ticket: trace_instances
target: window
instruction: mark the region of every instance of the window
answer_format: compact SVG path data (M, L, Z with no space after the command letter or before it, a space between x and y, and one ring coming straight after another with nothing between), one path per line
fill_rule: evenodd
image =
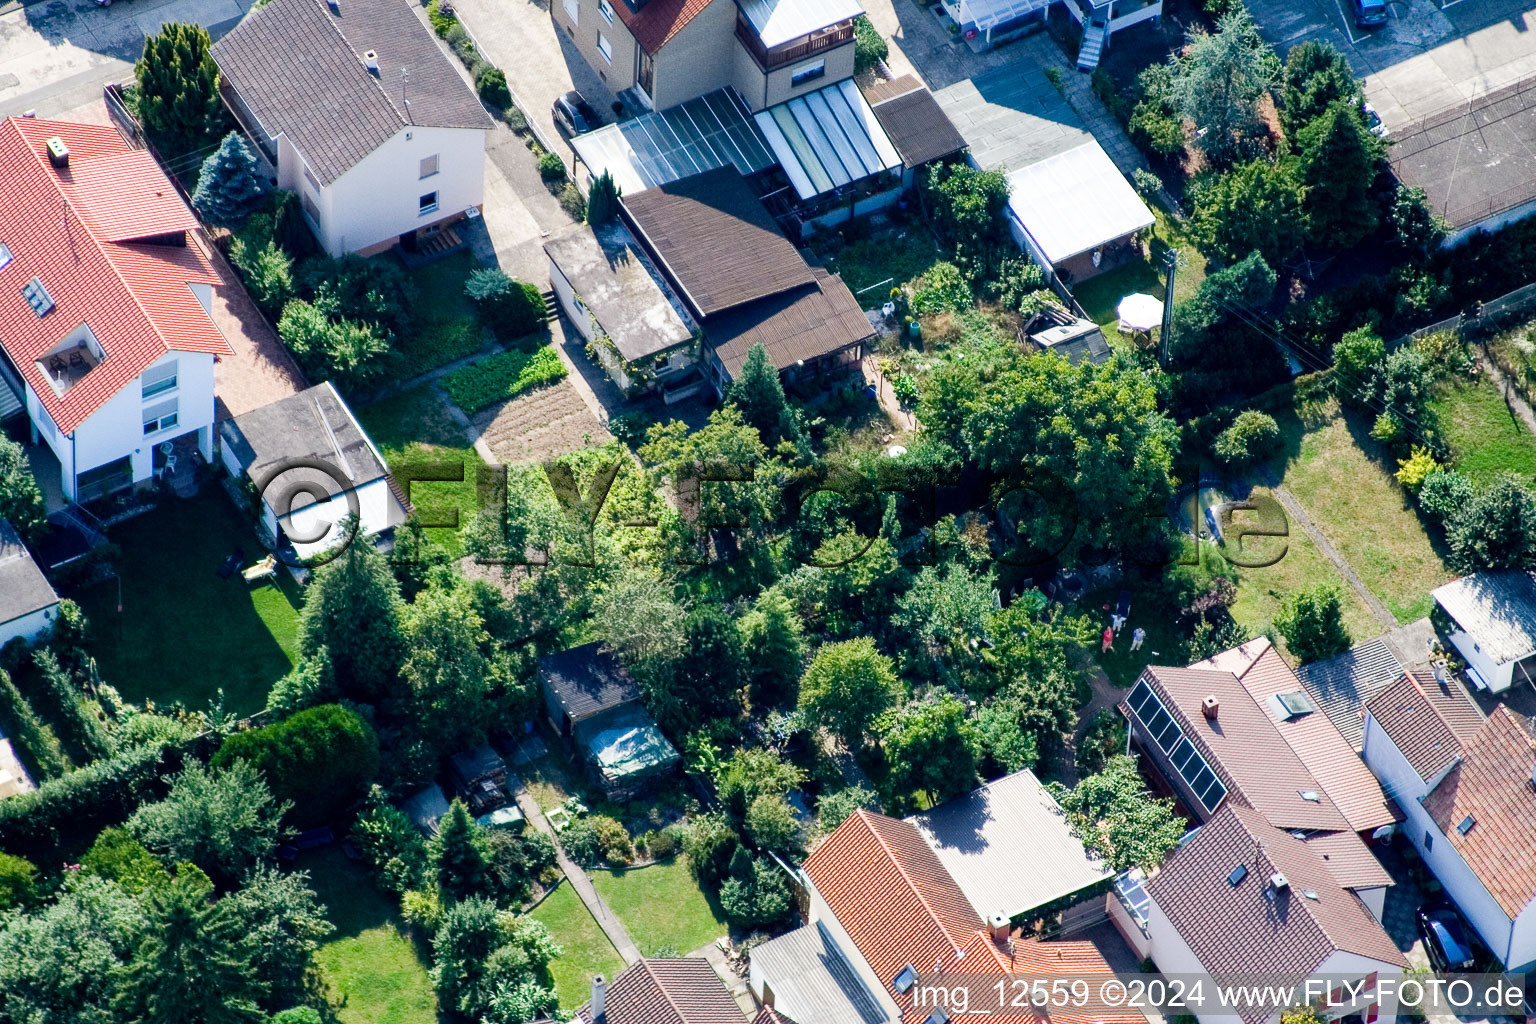
M419 178L423 179L434 175L439 172L439 154L435 154L421 159L419 170Z
M1463 836L1467 835L1472 829L1476 823L1474 816L1468 814L1456 827L1457 832Z
M1430 831L1426 830L1424 837L1424 847L1426 852L1432 851L1433 846L1433 837Z
M0 269L2 269L11 262L12 256L11 252L6 245L0 242Z
M599 0L598 8L600 13L609 24L612 24L614 19L614 12L609 0Z
M1139 682L1126 701L1144 731L1162 752L1189 790L1208 812L1214 810L1226 794L1226 788L1199 752L1184 735L1182 730L1146 682Z
M597 46L604 59L611 64L613 60L613 55L611 41L599 30L597 38Z
M917 973L913 965L908 964L893 978L893 987L898 994L903 994L910 990L917 979Z
M823 77L826 71L824 59L810 64L803 66L791 72L791 86L796 87Z
M322 189L317 178L306 165L304 168L304 177L306 181L317 194Z
M27 302L36 316L42 319L54 306L54 301L39 277L34 277L20 289L20 293Z
M567 16L572 24L579 24L579 4L578 0L564 0L564 9Z
M1248 871L1246 865L1239 864L1228 874L1227 881L1230 886L1235 887L1246 878Z
M176 361L159 366L150 368L141 375L142 397L146 400L156 395L162 394L175 389L178 384L178 367Z
M438 194L436 191L420 196L419 201L419 215L424 215L437 211L438 207Z
M175 427L178 423L178 403L174 400L144 410L143 421L143 435L149 435Z

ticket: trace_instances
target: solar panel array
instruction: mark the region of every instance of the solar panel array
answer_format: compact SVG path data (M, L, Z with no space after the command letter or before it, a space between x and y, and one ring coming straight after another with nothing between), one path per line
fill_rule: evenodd
M1227 793L1226 788L1203 757L1184 734L1178 723L1168 712L1157 695L1146 682L1137 683L1127 699L1127 703L1148 734L1164 754L1207 813L1214 810Z

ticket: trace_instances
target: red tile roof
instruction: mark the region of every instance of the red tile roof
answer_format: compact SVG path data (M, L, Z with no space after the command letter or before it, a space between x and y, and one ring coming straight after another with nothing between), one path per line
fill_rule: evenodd
M1463 749L1462 759L1422 802L1446 838L1512 920L1536 898L1536 796L1531 783L1533 765L1536 761L1536 742L1518 717L1501 704ZM1458 827L1470 817L1473 821L1464 835Z
M708 961L700 957L680 958L645 958L629 966L608 984L602 1024L745 1024L745 1016ZM589 1004L579 1011L577 1017L584 1024L594 1024Z
M712 0L651 0L634 11L627 0L614 0L612 7L641 48L652 55L674 37L697 15L707 7Z
M1335 803L1353 831L1367 832L1397 820L1377 779L1335 725L1321 709L1285 720L1278 720L1270 704L1277 694L1305 692L1303 685L1267 638L1260 638L1196 664L1189 668L1216 668L1232 672L1272 722L1275 730Z
M0 209L0 240L13 256L0 273L0 342L60 430L69 434L152 363L172 351L231 354L228 344L187 285L224 283L196 245L150 244L143 239L191 232L198 224L148 152L130 150L113 128L14 117L0 123L0 175L5 181L5 203ZM60 397L36 362L84 322L107 356ZM56 303L44 317L37 317L19 291L36 276ZM56 171L49 163L45 142L57 135L70 150L69 167Z
M1427 782L1432 782L1460 756L1464 747L1477 736L1485 721L1482 712L1456 681L1438 682L1430 672L1404 673L1397 682L1385 688L1367 702L1366 711L1381 727L1413 769Z

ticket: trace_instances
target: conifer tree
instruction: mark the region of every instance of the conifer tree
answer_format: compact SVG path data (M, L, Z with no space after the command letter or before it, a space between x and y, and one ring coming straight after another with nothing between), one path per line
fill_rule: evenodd
M135 66L138 86L137 112L141 123L167 159L194 152L211 143L210 136L222 120L218 69L210 54L211 38L201 25L171 22L146 40L142 56Z
M266 182L260 177L258 160L241 135L233 131L225 136L218 149L203 162L197 187L192 197L193 206L208 221L216 226L232 227L240 224L267 190Z

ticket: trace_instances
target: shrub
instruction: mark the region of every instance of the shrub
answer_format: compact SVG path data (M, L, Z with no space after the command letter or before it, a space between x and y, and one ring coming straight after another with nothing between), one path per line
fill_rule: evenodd
M651 858L658 860L663 860L673 857L678 849L678 842L672 832L664 830L650 830L643 834L637 841L637 845L643 847Z
M688 855L690 869L700 883L710 889L716 888L727 873L731 862L740 845L739 837L721 814L704 814L691 819L682 834L682 849Z
M53 652L45 648L34 652L34 661L42 682L42 694L46 699L54 724L73 745L72 749L89 761L111 754L112 742L105 724L93 704L88 705L76 682L61 665Z
M821 797L817 803L818 827L824 832L832 832L856 811L860 809L878 810L878 802L875 794L867 788L855 785Z
M918 402L920 395L916 380L909 374L900 374L892 382L894 391L899 403L904 407L912 407Z
M971 307L974 303L970 288L959 268L952 263L942 261L935 264L921 279L912 299L911 308L915 314L927 315L962 311Z
M653 420L650 416L640 410L632 410L611 418L608 427L615 438L628 447L635 448L645 443L646 432Z
M560 842L570 859L584 868L595 867L602 858L602 844L597 829L590 818L579 818L569 823L560 835Z
M248 291L259 309L272 320L279 317L285 306L294 297L293 262L287 253L270 240L253 251L242 239L234 238L230 246L230 259L241 272Z
M319 1012L311 1007L296 1007L281 1011L270 1018L269 1024L322 1024L322 1018Z
M388 343L372 325L348 320L331 319L318 306L295 298L286 305L277 325L281 341L292 351L311 378L332 379L343 391L356 391L377 379L385 371L385 358L390 352Z
M393 260L366 258L350 254L336 259L323 255L302 261L295 270L295 285L301 293L312 297L314 303L333 316L364 322L376 326L388 337L403 337L410 333L412 325L411 309L418 299L416 288L402 267Z
M407 925L422 932L435 932L442 923L444 909L438 889L435 886L429 889L419 890L408 890L401 895L401 914Z
M586 218L586 199L574 182L566 180L562 186L556 197L563 210L575 222L584 222Z
M23 858L0 852L0 911L27 906L35 898L38 878L38 871L34 864Z
M538 167L541 178L548 183L563 181L566 177L566 169L563 161L556 153L546 152L538 156Z
M758 847L783 852L795 852L801 847L800 826L792 808L784 797L774 793L764 793L754 799L747 810L745 823L748 835Z
M593 180L587 199L586 219L588 224L597 225L608 222L616 216L621 189L615 182L610 171L605 170Z
M441 9L440 0L432 0L427 6L428 18L434 30L438 35L446 38L450 29L458 26L458 21L451 9L445 13Z
M141 843L124 828L114 826L102 830L91 847L80 861L82 871L114 881L128 893L137 895L156 883L169 879L169 873L163 864Z
M609 864L618 865L630 863L634 857L634 850L631 838L623 824L611 817L596 814L589 819L597 838L599 849L603 857Z
M1274 418L1268 414L1257 410L1244 410L1218 437L1214 445L1214 455L1230 466L1242 466L1267 459L1278 450L1280 439L1279 427Z
M1472 502L1475 490L1470 480L1460 472L1453 469L1441 467L1429 473L1420 484L1417 497L1420 508L1437 521L1445 523L1458 511Z
M56 779L69 770L69 764L56 737L46 729L32 708L21 695L8 674L0 669L0 726L16 746L19 753L39 779Z
M1410 493L1418 493L1425 481L1440 468L1432 453L1425 447L1415 445L1409 457L1398 460L1399 468L1395 475L1396 480Z
M1452 551L1450 562L1453 568L1463 573L1494 569L1536 567L1536 496L1519 476L1510 471L1477 493L1470 502L1456 511L1448 521L1448 535Z
M475 305L482 322L500 337L506 339L520 338L539 330L545 322L545 307L542 295L535 285L514 280L502 271L492 268L481 268L472 272L466 281L465 294Z
M1132 181L1136 190L1144 196L1152 196L1161 191L1164 186L1162 179L1145 168L1138 167L1133 170Z
M854 21L855 39L855 74L861 74L872 69L877 62L885 60L889 55L889 44L868 19L867 15L861 15Z
M1292 654L1302 662L1323 660L1341 653L1349 648L1351 639L1342 619L1342 596L1338 587L1333 585L1318 585L1293 595L1286 600L1275 622L1276 627L1285 637Z
M516 133L521 133L527 131L528 127L527 117L522 110L514 105L508 105L502 114L510 130Z
M442 385L457 406L467 413L474 413L491 405L565 378L568 371L551 346L543 346L533 353L517 351L498 354L456 371L443 380Z
M214 767L223 769L238 760L249 761L261 770L277 799L292 800L303 817L318 823L328 819L354 800L378 770L379 743L372 727L354 711L333 703L307 708L280 722L229 737L211 759Z

